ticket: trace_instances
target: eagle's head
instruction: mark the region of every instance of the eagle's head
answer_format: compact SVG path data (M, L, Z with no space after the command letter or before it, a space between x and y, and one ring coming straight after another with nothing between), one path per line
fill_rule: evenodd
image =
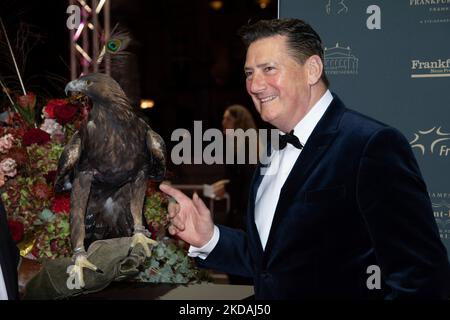
M122 103L128 104L127 98L124 92L118 83L113 78L108 75L100 73L90 73L68 83L65 88L66 95L70 92L77 92L88 97L92 101L94 105L97 103L103 104Z

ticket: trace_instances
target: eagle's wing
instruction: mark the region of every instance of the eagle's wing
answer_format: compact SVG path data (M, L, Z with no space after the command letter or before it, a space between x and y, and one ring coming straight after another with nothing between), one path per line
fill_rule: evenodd
M147 131L146 140L147 148L151 155L152 161L152 167L150 173L150 178L159 181L163 179L165 175L166 171L166 151L165 144L162 138L157 133L150 129Z
M59 159L58 165L57 176L55 180L55 191L58 192L69 190L72 186L67 184L70 183L70 177L72 172L80 157L81 153L81 140L80 135L77 130L66 145Z

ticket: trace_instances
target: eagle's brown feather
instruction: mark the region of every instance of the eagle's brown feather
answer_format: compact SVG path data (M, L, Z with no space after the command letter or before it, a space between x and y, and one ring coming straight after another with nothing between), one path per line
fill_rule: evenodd
M87 245L96 240L116 237L131 236L136 226L142 226L142 211L148 179L162 180L165 174L166 155L164 141L148 124L135 114L124 93L115 80L105 74L89 74L69 83L66 89L80 91L91 99L93 106L87 122L74 136L66 147L60 159L57 181L64 181L64 177L73 176L73 186L71 198L71 235L73 249L82 246L83 242Z

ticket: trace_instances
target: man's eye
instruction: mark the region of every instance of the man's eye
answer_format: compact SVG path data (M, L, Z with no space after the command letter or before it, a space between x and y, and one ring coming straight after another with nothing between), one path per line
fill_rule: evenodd
M275 69L274 67L270 66L266 67L264 69L265 72L269 72Z
M252 72L245 72L245 76L246 78L250 78L252 76Z

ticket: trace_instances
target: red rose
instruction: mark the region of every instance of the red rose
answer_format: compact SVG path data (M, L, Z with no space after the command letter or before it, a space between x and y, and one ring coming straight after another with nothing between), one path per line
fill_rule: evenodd
M67 101L64 99L53 99L49 100L43 110L46 115L47 118L54 119L55 117L55 109L58 107L67 105Z
M23 108L30 109L34 109L36 102L36 97L34 93L30 92L29 91L26 95L20 96L17 99L17 101L20 107Z
M54 114L54 106L52 105L47 105L46 107L45 105L43 112L44 110L45 117L50 119L54 119L55 115Z
M62 196L57 196L53 199L52 204L52 211L55 213L69 213L70 211L70 195L64 195Z
M56 109L60 107L64 107L67 105L67 101L64 99L51 99L49 100L48 100L47 104L44 108L44 113L46 118L51 119L55 119L55 109Z
M19 241L23 240L24 232L24 228L23 224L19 221L15 220L8 220L8 226L13 239L16 243L21 242Z
M55 117L58 122L62 125L72 121L75 117L78 109L76 106L69 104L68 105L60 106L55 107L54 112Z
M32 144L37 144L39 145L47 143L50 139L50 135L44 131L38 128L33 128L24 133L23 142L25 146L28 146Z

